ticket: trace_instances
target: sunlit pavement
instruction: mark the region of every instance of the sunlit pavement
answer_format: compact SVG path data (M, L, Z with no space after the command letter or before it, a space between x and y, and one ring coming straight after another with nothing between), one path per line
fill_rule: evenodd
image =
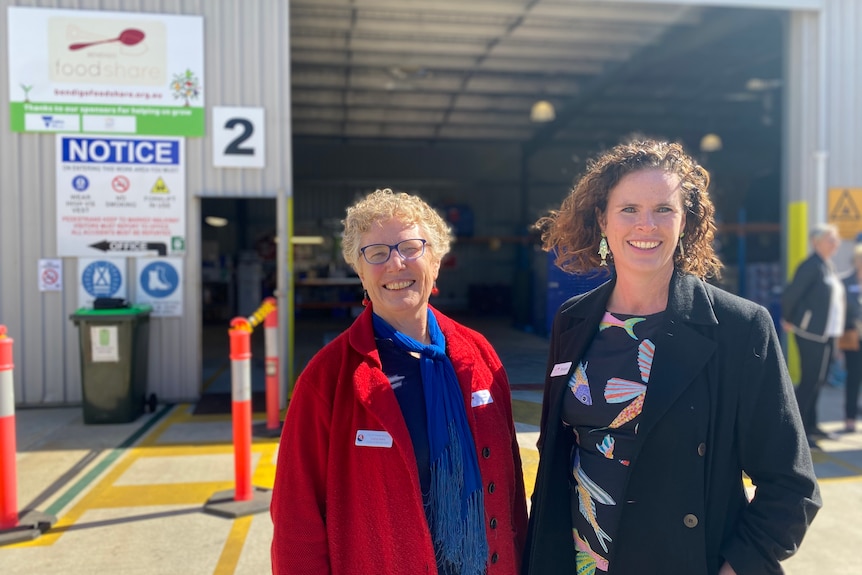
M16 413L18 498L20 509L34 509L58 517L52 529L33 541L0 547L0 571L4 575L61 573L68 575L99 573L146 574L261 574L270 572L269 554L272 526L267 512L229 520L203 511L211 495L234 487L232 430L229 415L192 415L192 404L166 406L131 423L118 425L83 425L80 408L20 410ZM787 574L862 574L862 520L862 432L823 442L813 454L825 506L820 512L797 555L783 563ZM500 353L513 384L513 404L528 494L532 492L539 457L535 449L541 397L539 385L547 342L543 338L483 326L498 333L486 333ZM253 486L272 488L278 440L255 438L252 444ZM828 387L822 393L820 408L822 426L830 431L841 428L843 389ZM263 421L265 414L256 414L256 420Z

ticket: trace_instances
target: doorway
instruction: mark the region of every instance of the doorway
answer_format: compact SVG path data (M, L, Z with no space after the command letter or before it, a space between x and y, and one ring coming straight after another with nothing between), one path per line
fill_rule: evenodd
M268 198L201 198L201 238L202 366L201 398L194 413L229 413L231 402L230 346L228 333L231 320L236 317L248 317L260 306L263 299L274 294L277 276L276 263L276 200ZM252 402L254 411L265 411L264 329L256 329L252 335Z

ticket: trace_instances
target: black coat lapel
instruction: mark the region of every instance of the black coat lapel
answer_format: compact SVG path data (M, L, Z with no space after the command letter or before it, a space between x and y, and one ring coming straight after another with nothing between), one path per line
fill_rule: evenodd
M718 325L712 305L702 281L697 278L675 272L671 284L665 321L655 342L656 350L641 420L640 434L647 434L685 389L701 375L709 359L715 352L717 346L714 340L704 335L693 326Z

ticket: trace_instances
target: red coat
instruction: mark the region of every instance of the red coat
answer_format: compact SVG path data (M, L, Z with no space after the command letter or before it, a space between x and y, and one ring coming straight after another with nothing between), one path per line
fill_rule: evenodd
M382 369L374 341L370 307L343 333L314 356L298 379L285 420L280 445L271 507L274 535L271 550L273 574L339 575L356 574L412 575L437 573L433 546L422 503L417 465L408 429L397 399ZM484 490L486 528L489 547L488 575L513 575L519 572L527 525L526 500L518 445L514 429L508 378L496 353L484 337L433 310L447 342L447 351L460 382L475 443ZM371 437L384 446L358 446L361 431L366 444ZM490 396L491 400L470 402L478 390L478 398Z

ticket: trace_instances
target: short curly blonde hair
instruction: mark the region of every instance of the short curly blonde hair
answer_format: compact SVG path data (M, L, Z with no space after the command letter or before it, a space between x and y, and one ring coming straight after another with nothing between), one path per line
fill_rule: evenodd
M426 249L438 262L449 252L453 238L451 230L443 218L428 204L417 196L405 193L396 193L387 188L374 191L347 208L347 214L342 223L344 227L342 242L342 253L346 262L356 270L360 254L360 237L374 225L395 219L407 224L414 224L420 226L426 235Z

